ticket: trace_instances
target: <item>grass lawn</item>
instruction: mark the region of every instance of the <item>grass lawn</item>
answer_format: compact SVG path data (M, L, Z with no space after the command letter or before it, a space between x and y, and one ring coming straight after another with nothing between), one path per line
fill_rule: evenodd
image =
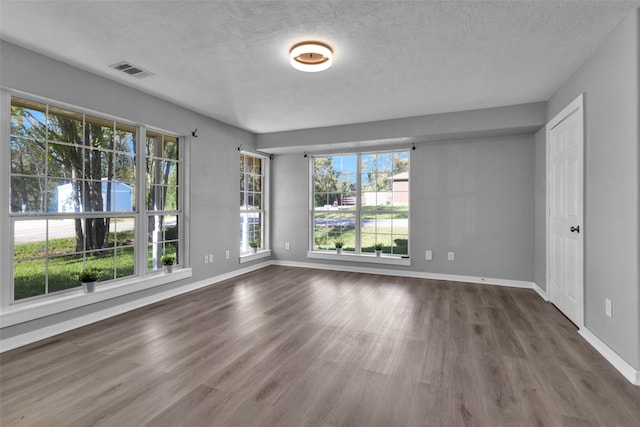
M381 242L384 246L382 252L389 254L408 255L408 238L407 234L402 234L396 229L393 235L391 227L389 227L363 227L361 234L361 252L374 252L374 245ZM343 251L347 252L351 252L355 251L356 230L352 227L328 227L324 228L316 228L314 235L314 249L319 250L331 250L335 249L335 241L342 240L344 243ZM367 233L367 228L370 228L371 233ZM373 233L377 230L377 234Z
M84 266L85 261L81 254L75 254L75 237L49 240L49 258L46 258L45 242L33 242L14 245L14 299L18 300L46 293L45 283L48 270L48 293L81 286L77 276ZM100 273L99 282L134 275L135 254L133 244L133 230L117 232L118 246L95 252L86 256L86 267L96 269ZM110 233L110 242L114 241L114 233Z

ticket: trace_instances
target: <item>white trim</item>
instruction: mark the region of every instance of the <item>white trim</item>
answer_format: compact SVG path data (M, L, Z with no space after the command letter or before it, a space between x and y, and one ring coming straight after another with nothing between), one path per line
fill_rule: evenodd
M533 284L533 288L539 295L542 298L547 302L549 302L549 299L547 291L543 289L534 282Z
M590 330L585 327L579 328L579 334L595 349L616 369L630 382L634 385L640 386L640 370L636 369L622 358L613 350L603 342L594 334Z
M11 228L9 213L10 198L9 194L10 182L10 172L11 168L10 163L11 154L10 145L10 110L11 94L6 90L0 89L0 128L2 131L0 135L0 205L2 208L0 215L0 235L4 236L8 236L8 240L0 242L0 310L12 300L12 287L8 284L13 283L12 279L13 269L13 254L11 253L13 246L13 235Z
M545 228L546 233L545 237L546 265L546 277L548 301L552 301L551 261L550 217L551 195L551 171L550 167L551 157L551 153L550 146L551 140L550 136L552 129L576 111L580 118L581 132L580 154L582 162L582 188L583 194L582 211L579 216L582 220L581 229L582 237L585 233L584 220L584 142L584 97L582 93L576 98L551 120L545 125L545 139L546 163L545 169L546 181L545 214ZM574 319L579 329L584 327L584 253L584 238L583 236L581 241L582 267L582 287L577 291L578 307L577 319Z
M307 258L314 259L321 259L335 261L356 262L371 263L387 265L394 265L411 266L411 258L403 258L396 256L382 255L378 257L373 254L353 253L343 252L339 254L332 252L308 251L307 254Z
M533 289L534 282L505 279L489 278L485 277L442 274L426 272L419 272L404 270L391 270L366 267L360 267L349 265L323 264L301 262L281 260L272 260L271 265L317 269L373 274L389 276L407 277L439 280L457 282L463 282L511 287ZM337 255L336 256L342 257L345 255Z
M261 259L270 257L272 253L273 252L269 249L270 250L260 250L256 253L250 253L242 254L239 258L239 263L241 264Z
M254 265L193 283L174 289L167 290L150 296L82 316L78 317L29 332L4 339L0 339L0 353L6 351L13 349L62 333L124 313L133 310L198 289L208 286L217 284L223 281L266 267L270 265L268 262ZM177 272L166 276L172 276L177 274ZM96 294L100 292L98 287Z

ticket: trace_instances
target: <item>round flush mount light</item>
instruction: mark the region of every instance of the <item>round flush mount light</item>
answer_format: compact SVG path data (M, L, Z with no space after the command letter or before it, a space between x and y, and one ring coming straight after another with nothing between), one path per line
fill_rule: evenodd
M306 72L317 72L326 70L332 65L333 59L333 53L331 48L327 45L317 42L304 42L295 45L291 48L289 57L291 65L298 70Z

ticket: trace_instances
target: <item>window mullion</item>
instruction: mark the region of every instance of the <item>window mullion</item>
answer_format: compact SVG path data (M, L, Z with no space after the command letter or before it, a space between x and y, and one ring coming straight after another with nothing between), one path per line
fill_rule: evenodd
M137 171L135 183L136 187L136 211L134 214L136 223L134 239L136 249L135 264L135 274L141 276L146 273L147 249L147 243L148 217L146 213L145 199L146 191L146 168L145 164L146 160L145 148L146 130L144 126L137 126L135 146L136 146L136 169Z
M361 253L361 212L361 201L362 197L361 192L362 185L361 184L361 154L358 153L356 156L356 212L355 235L355 253Z

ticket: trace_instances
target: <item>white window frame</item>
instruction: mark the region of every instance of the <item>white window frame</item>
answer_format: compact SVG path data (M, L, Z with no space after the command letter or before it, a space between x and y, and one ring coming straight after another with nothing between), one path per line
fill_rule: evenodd
M262 162L262 209L257 211L256 210L240 209L240 214L255 212L261 212L263 216L262 233L262 246L255 254L251 251L243 251L242 245L239 245L239 253L240 251L239 263L244 263L271 256L270 235L270 162L270 156L246 150L240 150L239 154L251 157L261 158Z
M329 260L394 265L411 266L409 243L407 249L408 255L383 254L381 257L371 253L361 252L361 235L360 224L363 213L362 209L361 182L362 169L361 159L363 155L383 153L408 152L409 156L409 165L411 165L412 150L408 148L357 152L318 154L308 157L309 183L309 247L306 258ZM314 250L315 230L314 213L319 212L315 208L314 165L314 159L317 157L350 156L356 155L356 204L355 219L356 223L355 232L356 251L339 254L329 251ZM407 208L408 221L408 239L410 242L411 203ZM398 212L382 210L374 212L381 214ZM409 199L412 193L409 188Z
M190 137L179 137L181 165L179 169L179 178L182 183L178 202L182 217L182 226L178 231L182 268L177 269L171 274L163 274L160 270L147 272L147 238L146 234L147 214L144 198L145 178L144 179L145 161L144 146L146 127L130 120L15 89L2 87L0 91L0 127L3 131L0 136L0 199L3 212L0 216L0 233L6 237L0 247L0 329L9 326L106 300L152 288L193 276L189 261L188 245L184 244L189 232L188 216L189 210L189 183L185 172L188 167ZM137 172L136 181L136 211L125 213L119 216L135 217L136 221L135 244L136 255L133 275L122 279L101 282L94 293L84 295L81 286L48 294L13 301L13 243L12 222L17 220L11 217L9 210L9 194L11 163L10 138L10 116L12 96L69 109L78 112L136 126L137 130L136 161ZM172 132L153 128L154 131L178 137ZM46 212L41 215L36 214L28 217L46 217ZM110 213L104 212L92 216L104 216Z

